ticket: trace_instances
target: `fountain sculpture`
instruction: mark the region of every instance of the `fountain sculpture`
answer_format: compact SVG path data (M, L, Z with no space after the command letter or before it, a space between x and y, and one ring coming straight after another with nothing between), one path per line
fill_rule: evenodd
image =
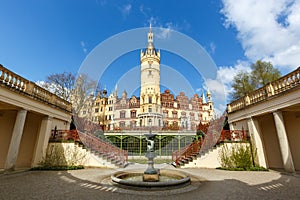
M156 156L154 149L154 142L156 134L153 134L151 127L149 133L145 135L147 142L147 149L146 156L148 159L148 165L147 169L143 172L122 171L114 173L111 177L112 181L115 183L127 186L144 187L150 188L161 187L184 186L190 183L190 177L176 170L168 170L166 169L162 170L154 168L154 159Z
M155 169L154 166L154 159L156 156L154 150L154 141L156 134L152 134L151 128L150 127L150 132L149 134L145 134L147 142L147 151L146 156L148 159L148 167L144 172L143 177L143 181L148 182L154 182L159 181L159 170Z

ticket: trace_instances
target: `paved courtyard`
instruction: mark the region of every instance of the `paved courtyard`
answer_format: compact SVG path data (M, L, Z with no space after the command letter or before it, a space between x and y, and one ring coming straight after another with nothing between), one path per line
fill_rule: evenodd
M190 175L192 180L191 185L178 189L155 191L149 189L139 190L135 190L117 187L110 182L110 174L118 171L111 169L101 169L89 169L70 171L30 171L16 172L8 174L0 173L0 199L10 200L29 199L90 199L106 199L121 200L132 199L136 200L141 199L170 199L174 200L181 199L259 199L300 199L300 176L296 174L281 173L276 171L262 172L234 172L211 169L178 169L181 171ZM147 167L144 165L135 164L119 170L142 170ZM156 168L178 170L166 164L156 166Z

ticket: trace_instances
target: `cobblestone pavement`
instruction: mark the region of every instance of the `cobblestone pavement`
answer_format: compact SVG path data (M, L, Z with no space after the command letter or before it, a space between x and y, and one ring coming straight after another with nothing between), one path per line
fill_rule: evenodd
M110 179L110 175L118 170L110 169L89 169L69 171L27 171L4 174L0 172L0 199L10 200L27 199L74 199L72 200L81 199L104 199L123 200L132 199L136 200L141 199L170 199L174 200L181 199L211 199L231 199L229 200L239 199L300 199L300 176L296 174L290 174L273 171L265 172L236 172L211 169L175 169L168 165L157 165L156 168L178 170L190 175L192 180L191 185L177 189L167 189L158 191L154 191L148 188L136 190L118 187L111 183ZM146 167L145 165L139 165L135 164L119 170L139 170L143 171Z

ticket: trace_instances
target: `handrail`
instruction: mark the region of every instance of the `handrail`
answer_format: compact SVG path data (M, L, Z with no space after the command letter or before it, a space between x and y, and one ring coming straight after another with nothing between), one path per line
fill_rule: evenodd
M182 159L184 159L188 158L193 155L197 155L199 153L203 140L200 138L201 139L197 140L190 144L186 146L181 148L180 150L175 150L177 151L172 152L172 161L173 161L177 164L175 165L179 165L179 161Z
M48 140L53 141L75 141L80 142L80 139L78 134L76 130L57 130L55 129L51 131L50 139Z
M175 162L176 166L178 166L180 161L180 160L189 158L190 157L194 155L196 155L209 149L216 144L218 144L222 142L231 141L244 141L248 140L247 134L245 130L244 129L240 130L222 130L220 135L214 134L207 134L204 139L201 138L186 146L181 148L182 149L172 152L172 161ZM218 138L215 137L220 137Z
M85 146L103 155L120 162L120 163L123 167L128 161L128 152L127 150L123 150L89 133L83 133L79 131L78 130L78 134L81 141Z
M251 92L245 96L233 101L229 104L227 106L228 113L234 112L235 111L240 110L248 106L265 100L279 94L287 91L300 85L300 67L297 68L297 69L290 73L274 81L273 81L266 85L252 92Z
M21 92L39 100L48 104L51 104L61 109L66 111L71 112L72 107L70 102L67 101L54 94L32 82L28 80L9 70L2 65L0 63L0 86L3 85L12 89L16 90L17 92Z
M89 133L83 133L79 131L75 130L53 130L52 129L51 134L49 141L76 141L81 143L86 147L111 159L117 161L120 165L125 166L125 165L128 161L128 151L119 149L119 148L105 141L100 138L93 135Z

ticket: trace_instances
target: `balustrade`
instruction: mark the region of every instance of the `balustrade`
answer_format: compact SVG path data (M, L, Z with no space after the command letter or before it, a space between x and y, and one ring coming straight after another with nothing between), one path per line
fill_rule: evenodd
M68 111L71 112L71 103L61 98L45 89L30 81L12 72L0 64L0 85L4 85L18 91L20 91L29 95L44 102L52 104L60 108Z
M30 82L29 81L10 71L1 65L0 66L0 83L4 84L4 85L8 86L17 90L24 91L26 86L27 82Z
M256 90L243 97L228 104L228 113L233 112L244 108L247 106L260 102L273 96L284 92L297 86L300 85L300 66L299 68L292 72L282 77L277 80L271 82L263 87Z

